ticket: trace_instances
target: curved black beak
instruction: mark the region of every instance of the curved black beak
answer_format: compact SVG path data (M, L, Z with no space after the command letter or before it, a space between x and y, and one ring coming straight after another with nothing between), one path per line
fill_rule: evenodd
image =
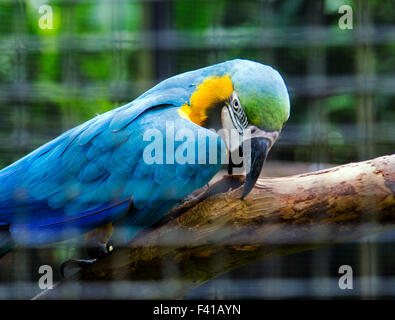
M246 178L246 181L241 199L248 195L254 186L261 172L262 168L267 156L270 149L271 143L269 139L262 137L252 137L251 140L251 166Z

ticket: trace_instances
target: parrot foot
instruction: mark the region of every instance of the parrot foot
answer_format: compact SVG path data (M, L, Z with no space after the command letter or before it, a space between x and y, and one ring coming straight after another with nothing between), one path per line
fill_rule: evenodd
M95 242L91 241L87 242L86 252L90 259L91 258L97 260L102 258L108 254L113 250L113 248L111 240L108 240L110 241L104 243L99 241Z
M65 278L72 275L76 273L85 267L90 265L108 255L113 249L113 247L110 240L113 233L113 227L111 223L110 223L93 230L93 231L87 233L85 237L86 241L86 253L90 259L72 259L68 260L61 265L60 270L61 276Z
M111 223L100 227L86 234L85 238L86 240L86 252L90 258L99 259L103 257L112 251L111 239L114 229Z
M90 265L97 261L97 259L79 259L81 260L74 259L70 259L61 264L60 269L61 277L64 279L76 273L85 267Z
M102 259L109 254L113 249L113 247L110 240L104 243L100 241L94 241L95 237L89 237L87 243L86 252L89 258L90 259L70 259L62 263L60 267L60 273L63 279L71 276L87 266L89 266L97 261Z
M60 271L62 278L66 278L76 273L82 269L92 264L108 255L113 249L113 247L110 240L107 243L97 242L96 243L90 242L88 247L86 249L88 255L90 259L70 259L61 264Z

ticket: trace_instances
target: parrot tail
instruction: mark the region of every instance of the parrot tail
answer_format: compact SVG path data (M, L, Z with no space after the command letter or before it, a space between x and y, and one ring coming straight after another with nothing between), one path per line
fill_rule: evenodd
M11 235L9 231L8 226L4 226L0 224L0 258L6 254L8 252L13 249L14 245Z

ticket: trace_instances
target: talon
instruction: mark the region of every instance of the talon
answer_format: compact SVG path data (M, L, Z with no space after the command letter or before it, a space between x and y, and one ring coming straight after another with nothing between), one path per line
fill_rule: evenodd
M81 260L74 259L70 259L61 264L60 269L61 276L64 280L67 276L65 275L70 276L76 273L82 269L83 268L92 264L98 260L96 259L79 259ZM74 269L77 269L73 272L70 271ZM65 272L66 270L70 272Z
M107 224L92 231L86 234L86 243L87 253L90 258L100 259L106 255L112 250L112 245L110 244L111 238L113 232L113 228L112 224ZM111 246L111 250L110 249Z
M107 251L107 255L108 254L114 250L114 247L113 247L111 239L107 242L106 247Z
M89 258L95 259L99 259L103 257L109 253L109 248L107 244L108 243L94 242L88 242L87 244L86 251Z
M90 265L95 262L101 259L113 251L113 247L111 239L113 228L112 224L109 224L98 228L86 234L86 253L90 259L71 259L61 264L60 271L62 278L66 278L66 275L69 276L79 271L83 268Z

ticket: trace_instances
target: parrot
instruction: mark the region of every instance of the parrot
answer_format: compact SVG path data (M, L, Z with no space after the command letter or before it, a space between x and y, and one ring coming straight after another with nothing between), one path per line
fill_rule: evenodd
M110 239L124 242L133 240L139 232L155 224L172 208L194 191L205 186L223 166L226 156L233 153L248 142L250 146L250 169L246 176L242 198L248 195L258 179L269 151L277 139L290 113L290 101L286 84L280 73L268 65L245 59L234 59L180 74L162 81L129 103L98 115L58 136L0 171L0 256L18 246L36 246L58 242L78 236L86 235L87 246L93 248L88 255L94 261L108 254ZM224 132L234 131L230 138L213 130L215 126ZM228 169L231 173L233 162L228 160Z

